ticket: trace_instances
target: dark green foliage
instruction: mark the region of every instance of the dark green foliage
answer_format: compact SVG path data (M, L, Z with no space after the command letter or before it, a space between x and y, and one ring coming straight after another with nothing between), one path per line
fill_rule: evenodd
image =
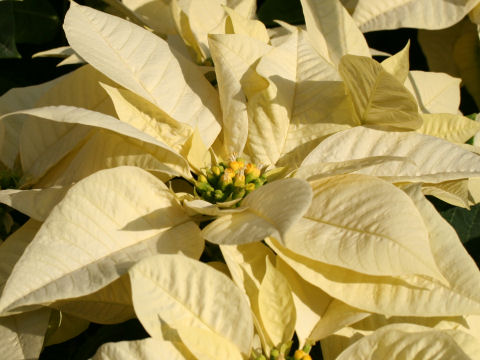
M48 0L25 0L19 1L5 0L0 2L0 58L20 58L22 55L18 52L16 44L22 43L37 44L42 44L50 42L55 36L60 22L59 17L57 13Z
M300 1L301 0L266 0L259 6L257 14L258 18L269 27L279 26L273 20L281 20L293 25L304 24L305 22Z

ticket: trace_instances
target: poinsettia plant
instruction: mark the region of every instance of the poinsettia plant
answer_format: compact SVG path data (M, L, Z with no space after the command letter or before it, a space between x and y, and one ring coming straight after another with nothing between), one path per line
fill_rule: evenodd
M0 98L0 160L6 174L15 174L15 182L0 192L1 203L31 218L0 245L0 349L11 358L38 358L45 346L76 338L92 323L114 324L137 318L148 335L139 340L104 343L92 359L154 359L160 356L176 359L281 359L476 358L480 352L480 272L452 227L440 215L425 195L464 209L479 203L480 156L477 146L465 143L480 130L480 124L460 113L460 79L444 73L409 71L409 46L378 63L361 32L407 25L435 29L451 26L476 9L477 1L454 2L301 0L306 26L295 26L282 21L269 30L256 17L256 1L110 0L117 16L72 2L63 24L70 47L50 51L82 65L77 70L45 84L11 90Z

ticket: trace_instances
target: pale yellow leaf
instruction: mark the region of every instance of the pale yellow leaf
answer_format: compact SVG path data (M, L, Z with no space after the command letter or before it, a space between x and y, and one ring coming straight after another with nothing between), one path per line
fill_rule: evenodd
M473 23L480 24L480 4L478 4L469 12L468 17Z
M305 31L298 28L293 28L290 34L284 37L284 41L276 52L263 57L256 71L277 87L278 97L284 99L282 102L290 119L286 136L281 134L271 142L270 148L275 148L284 143L280 150L281 155L278 165L298 165L308 153L312 149L326 136L356 124L353 115L353 109L337 70L331 63L315 51ZM270 130L260 117L259 122L260 131L256 143L262 144ZM277 116L280 120L270 122L274 124L282 124L282 112L278 112ZM265 162L264 158L258 161ZM263 146L268 148L268 143ZM272 151L267 148L267 153Z
M21 110L22 113L65 124L77 124L106 129L134 139L142 143L154 145L157 149L156 157L159 157L164 163L163 167L166 171L169 167L171 175L183 175L188 178L190 177L188 167L184 158L167 145L138 130L132 126L107 115L81 108L66 106L48 106L27 110ZM68 132L65 127L61 130L67 134L62 139L61 143L54 143L55 147L66 150L70 149L68 139L81 130L83 135L86 136L84 133L89 127L70 127ZM52 161L49 157L43 157L39 163L35 163L30 170L30 176L37 177L43 174L45 170ZM47 151L54 151L47 148ZM58 157L57 151L56 156Z
M422 194L419 186L413 186L405 190L415 203L419 210L430 233L430 242L431 248L438 266L444 276L449 282L452 290L475 301L480 301L480 296L478 290L478 285L480 282L480 271L460 241L457 234L451 225L437 212L433 206Z
M308 208L312 198L312 193L309 183L299 179L284 179L271 182L250 193L246 198L242 200L241 206L247 208L244 212L224 215L218 218L203 229L202 233L206 240L215 243L225 245L239 245L251 242L259 241L272 234L283 237L287 231L305 212ZM277 195L281 193L281 198Z
M349 269L360 273L381 276L396 276L412 274L424 274L443 280L430 250L427 229L415 205L405 193L389 183L374 177L350 174L327 178L311 183L314 195L311 206L300 220L292 226L283 241L285 247L299 254L317 261Z
M332 334L346 326L357 322L369 316L370 313L354 308L334 298L329 305L325 312L315 326L308 338L313 341L318 341Z
M188 139L193 134L193 129L187 124L183 124L171 118L160 109L148 101L137 95L127 90L116 88L101 84L110 97L114 105L119 120L131 125L137 129L166 144L177 152L180 153Z
M152 337L162 337L162 331L161 320L173 329L178 330L183 327L200 328L205 329L212 337L216 335L224 338L237 346L243 354L249 354L253 335L253 324L247 299L244 293L225 275L198 261L190 259L182 255L158 255L144 260L134 266L129 272L132 286L133 302L136 314L146 329Z
M427 327L417 325L405 324L395 324L380 328L372 334L357 341L338 356L337 360L345 360L354 358L361 360L370 360L382 358L397 359L425 360L442 359L450 359L467 360L471 359L466 353L477 355L480 350L480 343L468 335L459 331L445 331L433 330ZM466 346L470 348L466 352L464 351ZM471 352L476 349L477 353ZM459 340L460 344L455 340Z
M460 85L461 79L456 78L444 73L440 73L417 71L410 71L404 86L416 97L419 109L423 113L445 113L458 114L458 110L460 103Z
M478 26L470 24L470 28L465 27L463 32L457 40L454 47L453 56L456 65L463 82L468 91L474 99L478 107L480 104L480 73L479 69L480 63L479 38Z
M32 58L43 57L57 57L64 58L74 54L74 53L73 49L69 46L62 46L60 47L54 48L47 50L38 52L32 55Z
M87 126L76 124L55 123L34 117L30 117L24 121L19 145L20 157L23 174L19 184L24 187L32 185L50 169L81 144L86 141L91 132L91 128Z
M39 358L48 324L51 310L46 308L42 308L31 312L0 318L0 349L2 358L12 360L35 360Z
M432 184L424 183L422 186L422 192L426 195L431 195L436 197L452 205L469 209L471 201L469 191L469 179L449 181L436 184Z
M200 129L210 129L209 137L203 140L209 147L220 130L219 120L220 110L216 91L195 66L181 56L174 56L167 43L150 32L119 18L73 3L66 16L64 26L67 38L72 48L90 64L121 85L156 105L173 119Z
M305 31L294 27L289 35L285 36L283 42L262 57L248 79L243 79L242 84L248 99L249 122L248 127L248 139L246 151L255 162L267 164L298 164L308 152L312 148L324 137L355 124L352 114L353 110L337 71L335 67L323 57L316 53ZM247 81L266 82L264 87L253 88L246 86Z
M50 187L58 185L63 186L69 185L82 179L98 171L119 166L137 166L154 174L163 181L167 181L173 177L172 169L165 164L165 153L162 148L133 138L127 137L108 131L99 129L93 131L86 141L80 148L76 149L64 158L37 181L35 186L41 188ZM189 178L190 174L187 173L183 176Z
M230 35L219 35L209 35L209 44L212 58L215 63L215 70L219 88L220 102L222 106L223 114L223 141L227 152L234 152L241 153L246 143L248 131L248 122L246 98L241 86L241 81L247 71L252 65L259 58L269 50L269 46L260 41L252 39L247 36L242 34Z
M14 88L9 90L0 97L0 114L4 114L35 106L35 103L48 91L56 84L62 80L65 76L38 85L20 88ZM23 115L18 115L9 119L1 119L0 124L0 161L9 168L13 168L19 151L19 139L24 119L27 117Z
M41 121L33 118L27 120L24 125L20 137L20 158L25 175L24 184L36 179L84 140L89 133L89 129L84 126ZM65 76L37 101L34 106L61 105L77 106L107 114L114 114L113 105L98 81L102 81L113 85L112 81L89 65L86 65Z
M285 276L291 289L296 310L296 318L295 331L300 343L301 348L311 336L312 331L327 309L331 302L335 300L322 290L308 282L299 275L282 261L278 261L276 265L278 270Z
M89 321L72 316L64 313L58 312L58 321L53 330L49 329L45 337L44 345L47 346L62 343L69 340L74 338L83 332L89 327L90 323ZM50 325L52 322L50 320Z
M57 68L58 67L66 65L81 65L85 64L85 60L78 55L79 54L74 53L63 60L57 64Z
M183 205L186 211L192 216L200 214L214 217L223 215L237 213L245 211L246 209L241 207L239 208L231 208L223 209L218 206L218 204L213 204L204 200L200 199L197 199L189 201L184 201Z
M126 321L135 317L132 300L130 281L128 275L124 274L119 278L114 281L103 288L89 295L63 300L57 301L49 305L49 306L62 311L62 313L69 314L73 316L93 322L103 324L114 324Z
M279 346L285 342L291 340L295 329L296 317L296 311L290 287L287 280L283 274L275 268L271 261L266 257L266 270L265 275L261 282L258 293L258 314L265 330L266 335L274 346Z
M25 249L32 240L42 224L40 222L30 219L22 226L5 240L0 246L0 294L3 292L3 288L9 277L14 266L25 250Z
M422 114L423 124L417 131L423 134L439 137L451 142L464 143L476 134L480 129L480 122L477 122L461 115L448 114L444 113L445 114Z
M271 261L274 260L274 253L267 246L259 242L236 246L228 245L221 245L220 248L223 256L226 262L233 280L239 288L245 291L249 299L255 327L260 339L264 352L269 353L271 349L274 345L267 336L260 314L258 297L261 284L266 272L266 258Z
M13 88L4 93L0 98L0 113L3 114L33 107L38 101L40 99L57 84L69 76L68 75L64 75L53 80L37 85L25 87Z
M299 255L283 247L272 238L268 238L268 243L281 259L276 261L283 261L307 281L319 287L330 295L353 307L370 312L381 313L390 316L394 315L403 316L453 316L469 314L480 314L480 301L469 297L469 293L476 290L477 286L473 289L461 293L447 286L424 277L413 276L398 278L383 276L369 276L309 259Z
M256 163L271 165L277 162L281 155L287 135L292 109L290 103L294 97L294 87L289 84L290 76L290 71L295 65L295 60L284 47L277 47L270 51L260 59L255 69L250 72L248 78L243 78L242 87L247 97L248 125L248 137L244 152ZM252 83L258 84L257 88L250 87ZM275 76L275 81L269 76ZM246 86L246 82L251 83Z
M407 78L409 71L409 57L410 41L408 41L406 46L400 51L394 55L387 58L381 64L384 69L388 72L395 76L398 81L403 84Z
M418 185L410 188L409 192L421 212L424 221L429 231L430 246L437 265L449 285L430 280L424 277L412 276L397 278L385 276L368 276L332 266L300 256L289 250L280 246L275 240L270 239L269 243L281 258L298 272L306 280L318 286L333 296L353 307L387 315L412 316L451 316L471 314L480 314L480 299L478 293L478 284L480 280L480 273L474 262L469 256L459 240L453 228L437 213L433 207L423 196Z
M192 30L187 14L188 12L188 7L191 1L192 0L171 0L170 4L172 16L177 32L181 38L181 40L185 45L187 47L187 51L191 56L197 63L204 63L208 57L201 48L198 39Z
M188 351L183 344L179 343L166 341L159 339L148 338L146 339L131 341L126 341L105 343L100 347L92 358L92 360L158 360L159 355L170 360L196 360Z
M1 311L35 304L50 303L54 301L91 294L115 280L128 271L129 267L137 261L157 253L173 253L182 252L186 255L198 258L202 252L204 244L197 226L188 217L177 202L175 197L163 183L152 175L138 168L132 167L120 167L113 169L100 171L74 185L59 204L54 208L14 268L6 284L0 303Z
M187 0L180 0L176 1L184 14L189 26L192 35L187 37L187 41L193 43L193 49L195 49L197 53L197 61L202 62L211 56L210 55L208 45L208 34L220 34L225 33L225 22L227 15L222 5L226 5L226 1L214 0L195 1ZM178 26L178 19L177 22L177 28L182 28ZM182 32L179 33L183 36Z
M456 329L464 331L467 329L467 318L475 315L448 317L408 317L396 316L388 317L384 315L376 314L369 314L371 315L354 324L350 325L351 328L357 330L367 336L377 329L387 325L407 323L428 327L432 329L443 330L454 330Z
M322 55L322 43L326 42L330 56L334 63L338 64L342 55L351 54L363 56L370 56L369 48L363 35L354 22L346 10L338 0L325 0L321 1L307 0L301 0L302 5L308 32L318 53Z
M474 204L476 204L480 202L480 178L477 177L468 179L468 186L469 192L472 197L472 200Z
M479 176L480 170L480 158L475 154L465 150L460 147L441 139L413 132L388 132L362 127L357 127L332 135L317 146L305 159L302 165L310 165L320 162L336 162L380 156L410 157L411 162L387 162L359 170L358 173L366 174L381 177L391 181L421 181L433 183Z
M291 176L309 181L317 180L323 178L331 176L351 173L371 166L391 162L406 162L414 165L413 161L406 157L384 156L375 156L371 157L339 162L325 163L320 162L314 163L310 157L308 165L302 165L297 169L291 172L288 176Z
M265 26L261 21L248 19L242 16L233 10L229 8L225 7L224 9L228 15L225 25L225 34L243 34L268 44L270 40L267 30Z
M136 14L146 25L154 30L158 33L167 35L177 33L171 12L170 5L170 0L123 0L122 3Z
M80 107L104 113L108 115L114 115L115 111L112 103L108 96L105 92L100 83L103 83L112 86L116 85L114 82L90 65L85 65L66 75L47 92L35 102L35 107L63 105ZM22 109L34 107L30 106Z
M416 129L421 126L422 121L418 113L417 104L414 98L410 93L396 77L388 72L376 61L367 57L363 57L350 55L345 55L341 60L339 66L339 71L344 81L348 92L352 100L358 120L363 124L371 125L388 126L401 129Z
M448 27L460 21L478 2L478 0L462 0L456 1L444 0L440 1L436 0L392 0L388 1L380 0L358 0L354 2L350 0L343 0L341 2L348 1L355 4L353 12L353 18L363 32L379 30L395 29L403 27L429 29L439 29Z
M190 137L184 145L182 150L182 154L187 160L190 166L199 174L203 169L212 167L212 161L214 156L209 149L204 143L198 129L194 129Z
M233 360L242 360L245 358L236 345L226 338L218 334L203 328L189 327L183 326L178 328L179 336L188 349L194 354L196 359L201 360L222 360L226 359Z
M252 19L255 15L256 2L253 0L205 0L201 1L183 0L172 0L172 7L177 28L187 44L190 45L196 54L197 62L203 62L210 57L208 45L208 34L225 34L225 25L227 14L225 7L231 8L241 16L248 19Z
M38 221L44 221L52 209L64 196L68 189L68 187L56 187L54 188L24 190L16 190L12 189L4 190L0 190L0 202L13 208Z
M231 277L228 267L224 262L218 261L211 261L207 263L207 264L218 271L219 271L228 276L229 277Z

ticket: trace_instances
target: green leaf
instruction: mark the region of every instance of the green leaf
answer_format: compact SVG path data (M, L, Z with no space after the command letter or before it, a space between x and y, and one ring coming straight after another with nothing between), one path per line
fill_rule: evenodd
M472 206L470 210L463 208L450 206L442 201L429 197L429 200L433 203L437 210L450 224L454 228L467 251L479 266L480 264L480 204Z
M475 239L480 238L480 204L474 206L469 210L463 208L457 207L453 207L448 209L441 212L441 215L454 227L458 234L463 244L465 244Z
M43 44L52 40L56 35L59 25L59 18L55 10L48 0L23 0L23 1L13 3L15 22L15 39L17 43Z
M0 58L21 58L21 56L18 52L16 48L15 41L15 22L12 2L8 1L0 0Z
M301 0L266 0L263 5L259 9L257 16L266 26L271 27L278 26L273 20L281 20L294 25L300 24L304 24L305 22L300 1Z

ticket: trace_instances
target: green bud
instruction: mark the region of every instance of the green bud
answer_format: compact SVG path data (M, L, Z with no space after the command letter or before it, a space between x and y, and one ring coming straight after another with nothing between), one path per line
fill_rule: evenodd
M213 186L217 186L216 185L218 181L218 176L214 174L212 170L208 169L210 170L207 170L207 179L209 183Z
M302 350L306 353L309 354L311 350L312 346L315 343L308 340L307 341L304 346Z
M218 166L213 166L211 169L212 173L216 176L220 176L224 169L222 169Z
M257 357L256 358L255 360L267 360L265 356L262 354Z
M197 181L196 184L196 188L202 192L213 192L214 190L214 188L207 182L201 182Z
M252 183L256 186L254 187L257 188L263 185L264 183L264 181L260 178L256 178L258 179L254 179L251 183Z
M254 183L250 183L246 184L245 188L246 194L247 194L253 191L256 187Z
M246 192L244 188L236 188L233 193L233 199L237 199L242 198L245 194Z
M280 346L280 353L285 355L289 353L291 349L293 342L294 341L288 341L284 343Z
M229 175L224 173L220 178L218 182L218 185L222 191L225 191L228 186L232 184L232 179Z
M275 348L271 350L270 355L270 360L277 360L280 355L280 353L278 349Z
M215 190L214 193L214 197L217 202L223 201L221 200L223 199L225 194L224 194L222 190Z

